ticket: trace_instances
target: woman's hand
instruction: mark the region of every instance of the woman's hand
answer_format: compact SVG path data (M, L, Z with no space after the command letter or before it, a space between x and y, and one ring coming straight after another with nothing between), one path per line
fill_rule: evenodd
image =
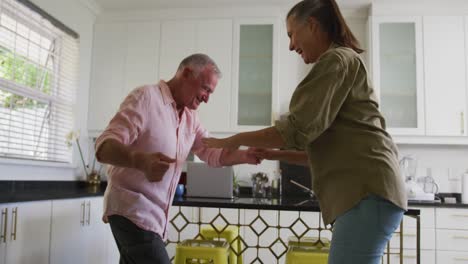
M232 136L230 137L221 139L217 138L203 138L202 141L205 146L205 147L212 148L219 148L234 149L238 149L240 145L240 144L237 143L234 136Z

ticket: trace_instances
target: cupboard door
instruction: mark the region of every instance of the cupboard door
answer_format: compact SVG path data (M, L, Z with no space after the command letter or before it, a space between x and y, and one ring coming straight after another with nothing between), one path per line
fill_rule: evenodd
M200 105L198 109L199 116L202 124L209 132L226 132L230 131L231 96L232 56L233 26L232 20L222 19L217 20L202 20L197 23L196 51L209 55L215 62L222 73L222 78L218 80L218 83L214 93L211 95L208 103Z
M174 76L181 61L186 57L194 53L196 48L194 47L196 32L196 26L194 22L189 20L171 20L162 22L161 31L161 38L159 70L159 78L168 81Z
M85 230L87 235L86 242L86 249L87 259L86 263L93 264L99 264L106 263L108 255L107 252L107 246L108 232L110 232L109 225L105 224L102 220L103 210L103 197L97 197L95 198L91 198L86 200L85 211Z
M7 235L8 231L7 229L9 221L9 217L8 204L2 204L0 207L0 259L0 264L5 264L6 258L6 251Z
M112 23L107 24L95 24L95 30L94 39L92 71L89 101L88 130L98 133L104 129L110 120L115 114L123 98L123 89L125 81L124 75L125 67L126 41L127 27L125 23Z
M160 23L154 22L132 22L127 25L128 29L125 62L125 84L123 88L123 96L127 95L132 90L137 87L148 84L154 84L158 82L159 47L160 29Z
M50 258L50 264L87 263L86 255L87 257L87 237L85 229L84 230L86 219L86 201L83 199L69 199L65 200L56 200L52 201L52 214Z
M50 234L51 214L51 201L16 203L9 206L9 224L7 236L7 246L6 263L12 263L25 264L30 263L45 264L49 263Z
M465 37L464 18L460 16L429 16L423 18L424 38L424 58L426 109L426 135L433 136L461 136L466 134L463 120L467 102L466 95L466 66Z
M380 99L380 108L386 120L390 133L398 135L423 135L425 126L424 121L424 108L422 34L421 18L415 17L375 17L372 21L372 41L373 53L372 57L373 67L373 79L376 91Z
M278 26L276 21L265 19L261 20L252 19L250 20L239 20L235 22L234 31L234 49L232 102L232 111L231 117L235 130L251 130L270 126L275 118L278 107L277 79L278 71L278 67L277 63L278 57Z

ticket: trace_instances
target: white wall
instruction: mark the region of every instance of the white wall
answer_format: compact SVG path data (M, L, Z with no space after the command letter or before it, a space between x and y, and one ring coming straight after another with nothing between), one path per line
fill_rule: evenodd
M91 4L83 0L32 0L32 2L51 15L76 32L80 35L79 88L78 86L75 109L76 117L75 127L81 131L82 144L84 147L85 157L88 155L87 141L87 123L88 101L92 44L94 23L96 16ZM0 180L75 180L80 178L82 174L81 167L75 168L79 164L77 159L78 155L74 152L75 161L73 166L69 167L45 166L32 166L22 162L18 162L14 164L7 162L0 163Z

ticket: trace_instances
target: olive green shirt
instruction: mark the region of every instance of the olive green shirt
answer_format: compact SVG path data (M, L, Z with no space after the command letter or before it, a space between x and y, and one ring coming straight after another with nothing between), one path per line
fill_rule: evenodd
M277 122L275 126L284 140L287 148L301 149L307 152L313 180L312 187L318 198L325 224L331 224L339 216L356 205L369 194L374 194L386 199L403 209L407 210L407 201L404 184L399 168L397 149L390 136L385 130L385 121L378 108L377 100L363 61L354 50L333 44L317 61L310 72L294 91L289 107L290 113L286 118Z

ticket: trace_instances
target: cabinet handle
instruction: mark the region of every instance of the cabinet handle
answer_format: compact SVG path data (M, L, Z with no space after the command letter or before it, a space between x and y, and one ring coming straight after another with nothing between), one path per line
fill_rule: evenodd
M17 228L17 223L18 209L16 206L14 209L13 207L12 214L12 222L14 222L14 227L12 232L11 233L11 238L12 240L16 240Z
M5 244L6 242L7 227L8 213L8 209L6 208L5 207L2 211L2 215L3 221L2 219L3 227L3 233L0 237Z
M468 239L468 236L464 236L454 235L453 238L456 239Z
M468 217L468 215L462 214L454 214L451 216L456 217Z
M85 224L85 202L82 202L81 205L81 217L80 222L81 226L84 226Z
M87 224L89 227L90 223L91 209L90 211L91 204L89 200L87 204L88 206L88 215Z
M465 131L465 126L464 113L462 110L460 114L461 134L464 135Z
M417 257L413 255L412 255L403 255L403 258L408 258L413 259Z
M454 257L453 260L458 261L468 261L468 258L458 257Z

